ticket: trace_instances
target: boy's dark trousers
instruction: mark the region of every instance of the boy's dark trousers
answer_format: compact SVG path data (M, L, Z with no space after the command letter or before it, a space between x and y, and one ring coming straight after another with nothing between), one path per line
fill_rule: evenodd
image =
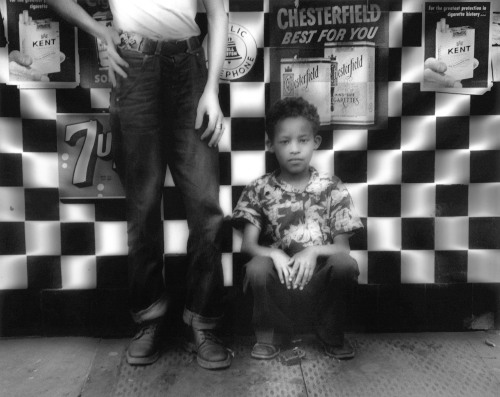
M318 261L312 278L303 290L295 289L287 289L286 285L281 283L272 259L268 257L255 257L246 264L246 272L244 284L244 289L251 287L254 301L253 312L253 321L257 342L271 344L279 344L283 335L288 336L293 335L293 308L294 302L300 301L302 307L307 307L315 313L316 319L316 331L321 339L325 342L332 345L341 345L343 340L346 310L346 306L359 274L358 264L350 255L339 253Z
M198 102L207 81L207 69L203 50L200 46L188 51L169 54L160 53L149 55L130 49L121 49L120 54L130 66L125 70L128 76L124 79L117 75L117 85L111 94L110 119L113 136L114 159L125 190L128 234L128 274L132 316L137 323L158 319L165 314L168 300L163 279L163 259L164 247L161 203L167 164L181 197L173 210L183 218L185 209L189 230L187 249L187 295L183 319L189 325L206 329L213 328L222 314L222 302L223 280L220 249L223 214L219 205L219 168L217 148L208 146L208 141L199 139L207 125L200 130L194 128ZM172 203L166 201L163 207L172 210ZM166 237L172 239L179 238L175 235Z

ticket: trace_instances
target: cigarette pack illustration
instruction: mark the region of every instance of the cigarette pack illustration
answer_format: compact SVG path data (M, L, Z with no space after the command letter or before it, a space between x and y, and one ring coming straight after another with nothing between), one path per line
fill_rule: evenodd
M330 92L331 80L331 63L329 59L323 58L283 58L281 61L281 98L290 97L301 97L305 99L316 106L319 114L321 124L331 124L331 96Z
M61 60L59 29L59 23L48 19L33 20L29 15L28 11L24 10L19 16L19 32L20 52L31 57L33 61L31 67L39 71L43 74L61 72L60 64Z
M474 51L475 29L468 26L456 27L450 27L446 22L445 18L441 18L436 27L436 60L446 63L447 69L446 74L451 76L457 80L461 80L473 77L474 63Z
M347 42L343 43L328 43L325 48L325 57L331 60L332 73L330 86L332 111L330 120L334 124L358 124L365 125L374 124L375 114L375 48L373 42Z
M109 62L106 45L98 38L96 38L96 46L99 69L108 69L109 65ZM100 12L93 15L93 18L100 24L106 27L112 27L113 23L111 13L107 12Z

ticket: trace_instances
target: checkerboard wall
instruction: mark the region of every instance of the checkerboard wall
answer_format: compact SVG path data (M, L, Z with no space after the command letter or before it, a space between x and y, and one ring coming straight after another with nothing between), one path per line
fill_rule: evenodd
M496 82L490 91L480 97L420 91L421 69L423 50L421 39L422 3L418 1L390 1L389 37L388 128L383 130L366 129L322 131L323 141L312 162L320 170L336 174L347 184L366 229L351 239L352 253L360 265L360 284L368 286L414 286L428 291L426 306L441 299L431 286L459 285L470 293L469 284L500 282L500 87ZM107 89L56 89L22 90L2 84L0 90L0 290L27 293L32 301L38 299L37 292L48 290L69 294L79 291L126 288L126 226L123 200L118 199L75 203L60 202L58 191L58 160L56 138L56 115L63 113L87 113L106 110L109 94ZM251 72L242 79L220 86L220 98L225 117L226 133L220 144L221 174L220 201L225 214L230 214L245 184L275 167L277 162L265 151L264 116L269 100L269 38L265 27L270 23L268 1L229 0L226 4L231 22L253 26L258 50L257 61ZM167 270L175 268L185 253L187 229L180 195L167 174L164 192L165 255ZM240 235L232 230L228 220L225 225L223 263L226 287L239 286L241 274ZM384 288L375 295L379 303L384 300ZM198 18L202 27L207 25L201 11Z

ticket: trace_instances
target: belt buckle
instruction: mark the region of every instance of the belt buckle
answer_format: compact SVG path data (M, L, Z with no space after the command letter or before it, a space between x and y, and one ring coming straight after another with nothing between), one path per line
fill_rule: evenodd
M140 45L143 39L142 36L140 36L134 33L132 33L124 32L120 34L120 41L121 39L120 47L125 49L139 51Z
M200 47L198 39L195 37L189 37L191 38L180 40L171 41L169 42L165 42L169 48L173 48L176 54L177 53L188 53Z

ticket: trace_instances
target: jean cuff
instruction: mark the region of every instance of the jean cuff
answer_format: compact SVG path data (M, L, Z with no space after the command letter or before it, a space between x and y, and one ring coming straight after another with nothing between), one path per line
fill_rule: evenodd
M324 343L334 346L342 346L344 342L344 333L342 332L335 332L327 331L323 328L318 328L316 332L320 340Z
M223 316L217 317L205 317L191 311L185 308L183 314L183 321L189 326L199 329L215 329L219 323Z
M168 306L168 300L165 294L162 297L145 309L137 312L131 312L132 317L134 322L141 323L154 320L164 316L167 310Z

